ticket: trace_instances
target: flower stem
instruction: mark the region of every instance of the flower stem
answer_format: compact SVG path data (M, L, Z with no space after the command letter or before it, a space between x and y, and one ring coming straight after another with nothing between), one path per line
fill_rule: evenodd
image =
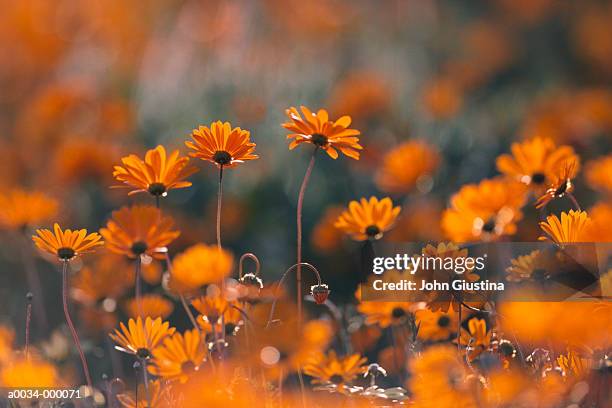
M221 237L221 219L222 197L223 189L222 191L223 169L223 164L219 168L218 190L217 199L216 226L216 235L217 247L220 252L222 250ZM221 317L221 327L222 325L221 335L224 345L225 343L225 318L224 313ZM221 290L222 296L225 296L225 279L221 279Z
M40 326L41 332L46 333L48 330L48 325L46 312L40 278L36 267L34 259L29 252L27 248L29 247L29 241L24 242L26 243L20 245L22 259L25 268L27 281L31 291L34 296L33 302L33 306L35 313L35 317Z
M566 195L569 199L577 211L581 211L581 208L579 204L574 196L571 192L566 192Z
M462 306L461 302L459 302L458 307L458 317L457 336L457 348L459 352L461 349L461 338L460 340L461 334L462 312ZM452 309L452 304L451 307Z
M26 296L27 303L26 306L26 315L25 338L25 356L28 361L29 355L30 333L30 328L32 309L32 295L29 291Z
M81 360L83 371L89 388L93 390L93 385L90 377L89 370L81 345L78 335L70 316L68 308L68 281L67 277L68 271L68 261L63 261L62 266L62 291L63 307L65 318Z
M297 246L296 250L297 258L296 291L298 314L298 331L301 325L303 316L302 294L302 277L301 273L302 259L302 211L305 192L314 166L317 149L316 147L312 155L299 191L297 207L296 221L297 227Z
M149 385L147 369L147 363L145 359L141 359L141 368L143 372L143 380L147 403L147 407L151 407L151 396L149 390Z
M141 258L139 255L136 259L135 268L135 295L137 306L138 314L140 317L144 317L143 314L141 298L142 293L140 274L141 276Z

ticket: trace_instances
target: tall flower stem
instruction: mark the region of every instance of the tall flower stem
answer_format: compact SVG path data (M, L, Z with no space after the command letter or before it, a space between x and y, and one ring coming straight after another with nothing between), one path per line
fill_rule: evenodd
M70 316L68 306L68 261L62 261L62 289L63 309L66 321L72 336L80 358L87 383L90 389L93 389L93 384L90 377L89 370L81 345L78 335Z
M26 359L29 359L29 354L30 334L30 328L32 309L32 301L33 295L29 291L26 295L26 315L25 338L25 355Z
M303 317L302 286L302 276L301 272L302 260L302 211L305 192L313 169L318 148L316 148L313 152L308 166L299 191L296 216L297 232L297 245L296 252L297 258L296 265L297 263L296 280L296 291L298 314L298 331L301 326Z
M141 359L141 368L143 372L143 378L144 386L147 402L147 407L151 407L151 396L149 390L149 384L147 368L147 362L145 359Z
M141 298L142 294L141 281L141 269L142 263L140 255L136 257L135 270L135 296L137 305L138 313L139 317L144 317L143 314Z
M221 219L222 197L223 192L222 188L223 172L223 165L220 165L219 168L218 189L217 200L216 223L216 235L217 247L220 252L222 250L221 237ZM221 335L224 345L225 343L225 318L224 313L221 317L221 324L222 326ZM221 284L221 291L223 297L225 294L225 281L226 280L222 279Z
M581 211L581 208L578 202L575 197L570 191L566 192L566 195L569 199L577 211Z

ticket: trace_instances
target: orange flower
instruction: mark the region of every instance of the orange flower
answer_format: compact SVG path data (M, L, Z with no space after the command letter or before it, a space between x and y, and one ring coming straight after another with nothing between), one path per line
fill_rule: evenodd
M70 278L71 295L74 299L84 304L93 305L106 298L115 299L119 297L129 288L134 284L134 268L128 268L127 263L121 258L114 255L95 256L94 262L83 267ZM121 269L121 273L116 272Z
M565 375L572 375L577 377L581 377L588 373L591 363L589 359L579 356L576 350L572 348L568 348L567 353L563 355L559 355L556 360L558 365L562 370Z
M174 308L173 303L169 300L160 295L154 294L146 294L140 297L140 305L135 298L130 299L125 302L124 307L129 317L133 318L148 316L152 318L157 318L159 317L163 319L167 318L172 312Z
M457 331L457 316L455 312L432 311L428 309L417 310L415 314L416 322L418 326L418 337L422 340L434 341L447 340Z
M4 365L0 371L0 385L9 388L54 388L61 385L59 374L57 370L52 364L33 358L19 358Z
M187 331L183 334L177 333L164 339L162 345L153 350L152 364L148 369L151 374L170 380L177 380L182 383L185 383L193 373L199 370L206 357L207 351L197 329L192 329L191 331Z
M148 192L155 197L166 196L169 190L183 188L191 186L191 182L183 181L189 176L196 172L197 168L193 166L188 166L189 157L179 157L179 150L174 150L168 158L164 146L159 145L154 149L147 151L144 161L134 154L121 158L123 166L115 166L113 174L117 181L124 183L126 186L135 188L135 190L130 191L129 195L142 192Z
M131 393L123 393L117 394L116 398L121 404L123 408L170 408L172 404L169 401L169 387L163 387L160 380L149 381L148 388L146 390L144 384L138 384L136 396Z
M609 227L612 225L612 202L600 202L591 207L588 212L591 222L586 234L588 235L588 241L593 242L608 243L612 242L612 228Z
M329 120L328 114L326 110L320 109L316 114L312 112L306 106L300 106L304 117L303 119L295 107L291 107L285 111L291 121L283 124L282 126L291 132L286 139L293 139L289 146L290 151L302 143L311 143L317 147L326 151L328 155L334 159L338 157L337 149L347 156L357 160L359 159L359 151L362 147L357 136L361 134L358 130L349 128L352 119L348 116L343 116L334 122Z
M180 235L179 231L172 230L173 222L171 218L162 216L160 210L151 206L124 207L112 213L112 219L108 221L106 228L100 229L100 233L105 239L109 248L112 252L134 258L144 254L158 258L163 258L164 254L159 252Z
M342 232L334 226L335 222L342 213L343 209L338 206L333 206L326 209L323 215L313 229L311 240L313 247L318 251L324 253L331 253L340 246L343 236Z
M591 220L585 211L579 211L571 210L567 213L562 211L560 220L556 215L551 215L547 217L545 222L540 222L539 224L543 231L548 236L541 236L538 240L544 240L548 239L556 243L561 246L566 243L585 242L587 229L591 225Z
M141 359L149 359L153 350L161 343L163 339L174 334L175 328L169 326L169 322L163 322L160 317L154 320L149 317L143 322L142 318L138 316L137 320L129 319L127 328L121 321L120 326L120 330L115 329L114 333L109 333L110 338L117 344L115 348L120 351L134 355Z
M568 162L564 167L560 168L560 173L556 176L555 180L545 192L545 193L538 198L536 202L536 208L541 208L546 206L551 201L556 198L562 198L564 195L572 192L574 188L571 178L575 176L575 162Z
M382 239L383 233L391 229L397 218L401 210L399 206L393 208L393 204L389 196L380 200L373 196L368 200L362 197L359 201L350 201L348 208L338 218L334 225L356 240L361 241L369 239Z
M608 155L588 163L585 172L586 180L590 187L594 189L609 193L612 193L612 155Z
M377 186L383 191L390 193L405 193L412 189L419 179L424 176L430 175L437 167L439 163L439 154L435 148L422 141L408 141L396 147L386 154L383 160L383 165L378 174L376 180Z
M190 156L212 162L221 168L230 168L249 160L254 160L259 157L253 153L257 144L250 142L250 132L239 127L232 128L230 122L224 122L218 121L212 123L210 127L202 126L192 132L191 136L193 140L185 142L186 146L195 151L190 153Z
M436 118L445 119L452 117L460 110L463 104L464 95L464 91L459 83L451 78L441 77L430 81L422 91L422 100L425 107L430 115Z
M195 244L174 258L170 277L169 286L173 291L182 292L186 292L195 290L206 284L217 283L231 274L233 263L233 256L229 251L219 248L215 245Z
M357 305L357 310L361 313L365 315L366 324L378 324L380 327L385 328L393 325L397 325L405 323L409 316L416 308L416 304L411 302L363 301Z
M441 223L442 229L447 237L456 242L468 242L478 240L495 240L505 235L513 235L516 231L516 222L523 218L520 210L526 199L525 190L521 183L496 178L482 181L478 184L472 184L464 185L451 199L451 207L443 212Z
M58 202L54 199L40 192L32 191L31 192L19 189L14 189L4 194L0 194L0 226L8 229L17 230L25 228L32 225L36 225L47 221L56 216L58 209Z
M462 326L461 334L459 340L461 345L466 346L466 350L470 359L473 359L487 349L488 349L491 343L492 332L488 329L486 320L474 317L468 321L468 326L467 330Z
M62 231L59 225L55 223L53 232L47 229L40 229L36 230L37 236L32 237L35 244L40 250L45 251L57 257L61 261L69 261L82 254L92 252L94 247L103 245L104 243L98 233L93 233L87 234L87 229L75 230L73 231L69 229Z
M327 355L319 354L311 359L304 367L304 373L314 378L312 383L323 384L334 384L339 390L343 390L345 385L354 380L357 376L365 371L365 367L363 366L367 359L359 354L353 354L342 357L338 357L332 349Z
M333 88L330 98L330 113L343 112L358 120L365 120L374 118L388 110L391 106L391 88L379 74L372 72L358 71L350 74Z
M511 145L512 155L504 154L497 158L497 166L498 170L506 175L531 187L540 190L545 186L554 183L561 171L562 166L566 163L575 162L570 178L574 176L578 170L580 162L572 147L565 145L557 147L551 139L537 137L520 143L515 143Z

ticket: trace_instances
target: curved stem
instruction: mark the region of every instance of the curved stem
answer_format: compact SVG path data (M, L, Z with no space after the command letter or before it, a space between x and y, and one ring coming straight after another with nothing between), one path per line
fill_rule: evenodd
M81 360L82 366L87 383L89 388L93 389L93 385L90 377L89 370L81 345L77 332L74 326L69 313L68 306L68 281L67 277L68 269L68 261L62 261L62 289L63 309L66 321L72 336Z
M291 272L297 268L301 269L301 266L305 266L309 268L316 276L319 285L322 283L320 275L317 269L312 265L308 263L302 262L302 263L293 265L285 271L278 283L276 291L274 300L271 307L269 316L265 327L268 328L272 320L278 298L278 291L290 272Z
M574 195L570 192L565 192L566 195L572 203L575 208L575 210L580 211L581 211L581 208Z
M299 191L296 216L297 232L297 246L296 251L297 257L296 264L298 265L296 279L296 291L298 314L298 331L301 326L302 318L302 311L303 307L302 302L302 277L301 273L302 255L302 211L305 192L307 186L314 166L316 154L318 146L313 152Z
M239 262L239 278L243 278L243 266L244 262L247 258L252 260L255 264L255 270L254 275L259 276L261 264L258 258L255 254L251 253L245 253L240 257Z

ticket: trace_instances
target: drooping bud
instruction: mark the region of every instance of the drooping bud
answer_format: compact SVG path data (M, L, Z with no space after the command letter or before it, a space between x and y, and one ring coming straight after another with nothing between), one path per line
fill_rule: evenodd
M330 291L327 284L319 284L311 287L311 294L317 304L324 304L327 299L329 295Z

